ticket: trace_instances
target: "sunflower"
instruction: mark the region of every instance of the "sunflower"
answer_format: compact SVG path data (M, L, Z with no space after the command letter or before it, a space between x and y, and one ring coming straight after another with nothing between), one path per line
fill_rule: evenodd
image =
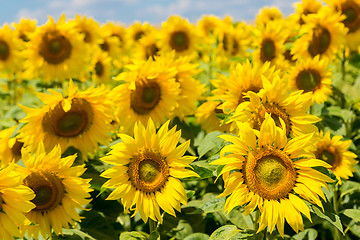
M244 96L248 91L251 91L257 93L263 88L262 80L262 76L264 76L271 81L273 77L279 74L279 70L275 70L275 66L270 67L270 62L266 62L263 66L256 62L255 61L253 67L248 59L242 64L238 63L230 72L229 78L224 78L223 82L226 88L225 92L219 98L225 102L220 107L226 115L234 111L239 104L245 101Z
M26 218L24 214L32 210L35 206L31 201L35 196L34 192L28 187L23 185L23 180L26 176L20 173L15 171L15 164L11 164L4 168L0 168L0 211L1 209L0 218L0 239L14 239L14 237L21 237L19 226L26 223Z
M312 103L316 102L321 103L325 102L332 92L331 87L332 80L331 79L332 72L328 67L328 63L327 59L320 59L320 55L318 55L312 59L302 60L297 61L295 66L289 71L289 80L290 88L294 90L303 90L303 93L310 92L312 93Z
M64 151L71 146L77 148L85 157L89 153L93 153L98 147L98 143L103 144L108 144L109 134L113 129L110 122L114 119L113 114L112 102L107 96L109 91L103 86L96 88L92 87L84 91L78 91L71 80L65 96L56 91L49 89L50 94L42 93L36 94L46 105L41 108L37 109L20 106L28 114L20 122L27 123L24 127L20 129L20 138L31 151L35 151L40 142L44 142L46 151L51 151L58 143Z
M40 233L44 238L50 237L52 230L57 235L62 234L62 228L68 228L76 222L80 221L78 210L82 210L90 201L90 179L84 179L80 177L86 170L83 165L71 166L75 160L76 155L72 155L61 159L61 149L59 145L55 146L48 154L45 151L44 144L40 142L34 155L31 155L24 147L22 150L23 162L25 167L19 167L19 171L25 175L24 184L35 192L35 198L31 201L37 206L25 215L31 223L22 227L22 232L37 239Z
M174 111L174 115L180 117L178 118L183 119L187 116L192 115L195 113L198 101L200 100L202 95L205 91L205 86L198 81L195 77L201 70L197 64L190 62L189 56L175 57L175 51L164 55L156 59L156 61L163 61L164 65L170 68L175 67L176 71L175 79L180 85L180 90L177 107Z
M25 76L29 79L36 78L40 78L47 82L57 80L62 81L71 78L79 78L84 71L87 71L89 55L88 45L83 44L83 35L79 34L73 25L65 22L65 15L62 15L56 24L51 16L46 24L37 28L30 38L32 40L26 43L26 48L23 55L27 58L24 64L25 70Z
M249 101L242 102L237 108L234 114L230 119L230 122L238 121L250 124L250 127L259 130L265 118L266 114L271 114L271 116L275 121L278 127L284 127L286 131L287 136L297 137L303 134L317 132L317 127L313 124L321 120L320 118L306 113L311 105L312 94L310 92L302 94L302 91L298 91L288 94L287 82L285 79L276 76L272 83L263 76L263 89L257 94L251 91L248 92ZM239 125L236 124L232 124L235 128Z
M325 57L331 60L335 58L336 54L345 42L345 37L347 30L341 21L345 18L339 13L334 12L331 8L327 7L323 7L315 14L310 14L303 17L305 24L303 24L299 33L300 38L299 38L294 42L292 50L292 54L294 54L295 59L305 58L312 58L319 54L321 58Z
M7 78L13 78L13 75L19 70L22 59L20 55L20 51L22 46L21 44L21 40L16 36L14 31L6 24L0 28L0 73L1 71L0 77Z
M121 69L124 65L129 59L129 41L126 39L127 35L127 31L125 27L118 23L108 22L106 24L101 27L102 32L107 34L103 34L105 35L112 38L108 44L113 45L109 48L113 48L108 51L113 60L114 65L117 69Z
M147 34L142 37L138 42L138 43L137 47L133 50L133 52L132 56L137 59L146 61L147 59L152 58L154 61L156 56L159 56L160 48L159 49L158 36L157 31L155 31L151 34Z
M155 28L147 22L141 23L137 21L136 20L127 30L127 40L130 46L136 45L137 42L145 35L150 34L153 30L154 32Z
M103 187L110 188L114 188L114 190L107 198L107 200L116 200L120 198L126 212L134 209L133 217L138 211L145 224L149 218L162 224L162 217L160 213L160 208L166 212L176 217L174 209L180 212L180 203L187 205L187 198L184 188L178 178L199 177L196 173L186 168L190 168L190 163L196 159L196 157L190 156L183 156L190 144L189 140L177 146L181 136L181 131L176 131L176 126L168 131L169 121L163 124L157 133L154 124L150 117L146 129L140 121L135 124L134 129L134 138L124 134L119 135L123 142L111 146L112 150L107 155L100 160L115 166L102 173L100 176L111 179L104 183Z
M360 1L358 0L327 0L324 2L326 2L333 8L340 13L345 16L342 21L345 26L348 30L346 37L347 46L352 50L357 50L360 43Z
M102 51L107 53L111 58L112 62L116 67L120 69L122 67L123 61L123 55L124 55L121 48L120 47L120 41L118 37L117 36L113 36L110 31L106 31L106 27L103 26L101 29L102 40L99 46Z
M20 140L18 136L13 136L18 127L17 125L14 126L0 131L0 166L7 166L11 161L15 161L16 162L20 160L21 156L21 150L23 146L23 142Z
M327 131L324 136L323 132L320 133L320 140L316 144L316 149L314 153L317 159L320 159L331 165L331 169L333 173L334 173L340 184L342 179L347 179L353 176L352 172L354 172L357 170L353 167L359 162L354 159L358 157L356 154L348 150L349 147L352 141L351 140L341 141L342 136L338 136L330 137L330 133L331 132Z
M80 15L76 15L74 20L69 21L69 24L73 24L75 29L80 33L83 35L83 41L87 44L91 45L93 47L101 43L101 32L100 27L98 22L97 22L93 19L85 16L81 17Z
M206 38L208 38L215 33L215 32L220 26L222 21L218 17L211 15L203 15L201 19L197 22L197 27L200 31L202 36Z
M184 19L179 16L172 16L165 22L163 22L161 29L161 38L159 43L161 50L165 52L169 52L175 50L177 56L181 56L188 55L193 57L197 57L197 49L198 33L196 32L196 28L185 19Z
M279 20L283 19L282 14L278 8L274 7L266 7L262 9L261 9L257 15L256 20L256 25L265 25L269 23L270 22Z
M99 51L98 52L94 54L91 65L91 77L93 81L97 84L106 83L108 83L112 81L112 71L113 67L111 63L111 58L108 54L107 52Z
M255 38L254 43L257 47L253 53L253 61L258 62L263 64L269 60L272 64L280 67L284 62L285 42L289 35L289 31L283 27L283 22L278 21L276 22L270 22L265 25L259 25L254 31Z
M299 2L295 4L296 8L296 12L295 14L298 20L298 22L301 26L302 25L305 23L303 17L308 15L309 14L316 14L322 6L322 3L316 0L302 0L302 2Z
M13 27L15 28L15 32L19 39L20 39L25 42L31 41L30 40L30 35L37 29L37 25L36 20L26 19L22 18L19 23L12 23Z
M195 112L196 122L200 124L202 129L206 131L208 133L214 131L229 132L230 126L230 124L222 124L221 119L217 117L217 114L224 114L221 108L220 110L219 107L221 103L220 101L214 101L212 100L208 97L206 101L199 106Z
M218 44L214 51L215 58L218 65L222 69L228 68L231 63L228 59L235 58L244 58L249 57L249 53L247 51L250 46L253 39L248 27L245 23L241 22L237 23L234 27L233 23L229 23L225 21L222 21L220 27L216 29L214 34L217 38Z
M177 106L177 102L180 91L180 84L175 81L176 73L176 68L165 65L160 61L150 58L146 61L134 61L134 64L126 66L130 71L126 71L118 75L114 80L122 80L126 82L114 88L111 92L111 98L112 98L116 108L115 113L121 126L121 130L130 133L132 132L135 122L139 120L145 125L150 117L151 117L156 124L163 124L168 118L172 117L174 111Z
M284 238L284 222L287 221L294 231L304 230L303 221L301 213L311 221L310 211L305 201L315 204L322 208L321 199L326 200L322 187L328 188L327 183L334 180L312 168L318 166L330 168L328 164L315 158L308 150L314 145L313 134L308 134L296 137L290 140L286 136L286 131L276 126L275 121L268 113L259 131L250 128L246 123L238 123L241 130L239 137L224 134L220 137L231 143L223 148L220 153L220 158L211 163L218 165L225 165L220 174L224 180L225 190L219 197L229 196L226 201L224 210L229 213L234 207L245 205L245 214L249 214L258 208L260 212L258 233L268 226L271 234L276 224L279 234Z

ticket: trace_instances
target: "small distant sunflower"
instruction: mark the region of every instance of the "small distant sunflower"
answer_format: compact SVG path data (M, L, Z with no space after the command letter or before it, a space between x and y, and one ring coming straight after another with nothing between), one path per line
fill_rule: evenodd
M344 15L345 17L342 21L342 22L348 30L348 32L346 36L347 46L352 50L357 50L360 43L360 1L358 0L327 0L324 2L326 2L333 8L337 11Z
M134 64L126 66L130 71L123 72L116 77L115 80L124 80L124 83L114 88L111 92L111 98L112 98L116 108L115 113L119 120L119 122L122 126L122 130L126 132L131 133L133 129L135 122L139 120L145 125L150 117L157 124L162 124L173 115L174 111L177 106L177 102L180 91L180 84L175 80L176 74L176 68L165 65L160 61L154 61L151 57L146 61L135 61Z
M281 22L270 22L265 25L259 25L254 31L255 38L254 43L257 47L253 53L253 58L254 62L258 62L263 64L268 61L275 65L280 66L284 61L284 56L285 48L284 44L288 37L289 31L285 28L283 28Z
M18 126L16 125L14 126L0 131L0 166L7 166L11 161L15 161L16 162L20 160L21 156L21 150L24 144L19 138L18 136L13 136L15 131L16 130Z
M176 59L174 52L161 56L156 59L156 61L162 61L171 68L171 67L175 67L176 71L175 81L180 84L180 91L178 101L179 103L177 107L173 113L181 119L184 119L186 116L194 114L196 110L197 104L205 90L205 86L201 84L199 80L195 79L195 76L202 70L199 69L197 64L191 62L189 56L177 57Z
M26 149L21 150L25 167L19 167L19 172L25 174L24 184L35 192L35 198L31 201L37 206L25 215L32 224L24 225L21 231L37 239L40 233L45 239L51 236L52 230L56 235L63 234L63 228L69 228L77 222L81 221L78 210L82 210L90 201L90 179L84 179L80 177L86 170L83 165L71 166L75 160L76 155L72 155L61 159L61 150L59 144L47 154L45 151L43 143L40 142L35 154L31 155Z
M265 25L273 21L279 20L283 19L282 14L278 8L274 7L266 7L262 9L261 9L258 14L256 18L256 25Z
M299 2L295 4L296 8L296 13L298 21L299 24L301 25L305 23L303 17L308 15L309 14L316 14L322 6L321 2L320 2L316 0L302 0L302 2Z
M324 136L322 132L320 134L321 139L316 143L316 149L314 152L316 158L324 161L328 164L331 165L331 169L334 174L339 181L340 185L342 179L347 179L353 176L352 172L356 171L354 167L358 162L354 159L358 158L356 154L348 150L352 140L341 141L342 136L338 136L330 137L330 133L331 132L327 131Z
M129 45L133 45L137 43L143 36L148 34L155 30L156 29L147 22L141 23L137 21L138 22L134 22L127 30L127 40L129 44Z
M240 136L223 135L220 137L231 143L223 148L220 153L220 158L211 163L218 165L225 165L220 174L224 180L225 190L219 197L229 196L226 201L224 210L229 213L234 207L245 205L245 214L248 215L258 208L260 212L258 233L268 226L271 234L276 224L278 232L284 238L284 222L287 221L294 231L304 230L302 213L311 221L310 210L304 201L323 207L320 199L326 200L322 187L328 188L327 183L334 180L312 168L316 166L331 167L326 163L316 159L314 155L308 151L314 143L313 134L307 134L288 140L286 133L283 129L276 127L274 120L267 114L259 132L244 124L239 122Z
M332 93L331 86L332 81L331 76L332 72L328 67L328 63L327 59L320 59L320 55L318 55L312 59L302 60L297 61L295 66L289 71L289 80L290 88L294 90L303 90L303 93L310 92L312 93L312 103L316 102L321 103L325 102Z
M189 20L184 19L179 16L171 16L167 21L162 24L161 32L160 47L162 51L169 52L175 50L177 56L182 56L187 55L194 56L198 56L196 51L197 47L198 35L194 26L187 21Z
M14 239L14 237L21 237L21 235L18 227L26 223L26 217L23 215L32 210L35 206L31 201L35 196L34 192L29 188L23 185L23 180L26 176L15 171L15 164L11 164L4 168L0 168L0 224L0 239L6 239L4 240Z
M94 54L91 65L91 77L93 81L97 84L106 83L108 83L112 81L112 71L113 67L111 63L111 58L108 54L107 52L103 52L101 51Z
M124 55L121 48L120 39L116 36L112 35L110 31L106 31L106 27L104 25L101 29L101 33L102 37L101 42L99 45L101 50L106 53L111 57L112 63L118 67L118 68L122 67L123 59Z
M30 35L37 29L37 25L36 20L26 19L22 18L19 23L13 23L12 25L14 26L16 34L20 40L21 39L23 42L27 42L30 41Z
M81 17L80 15L76 15L75 19L70 21L69 22L71 25L72 23L79 33L83 34L83 41L93 47L94 46L100 44L101 40L101 33L99 23L97 22L93 19L85 16Z
M0 30L0 76L7 78L13 78L13 75L19 70L21 62L23 61L20 54L21 46L21 40L16 36L14 31L6 23Z
M202 129L206 131L208 133L214 131L229 132L230 126L230 124L222 124L221 119L217 117L217 114L224 114L224 112L219 107L221 103L220 101L213 101L208 98L207 101L206 101L199 106L195 113L196 121L200 124Z
M200 29L201 33L204 37L210 37L210 35L214 34L215 31L220 27L221 23L221 19L218 18L218 17L211 15L204 15L197 23L197 27Z
M109 133L114 130L110 122L114 119L113 114L113 102L107 97L108 91L104 86L96 88L92 87L84 91L78 91L71 81L65 96L56 91L49 89L50 94L42 93L38 93L38 96L46 105L39 109L20 106L28 114L20 122L27 123L24 127L20 129L20 138L26 146L30 147L30 151L35 151L40 142L43 141L45 145L46 151L49 151L59 144L64 152L70 146L77 148L82 153L84 157L89 153L93 153L98 147L98 143L103 144L107 144L110 139Z
M319 54L321 58L325 57L331 60L335 58L336 54L345 42L345 37L347 30L341 21L345 18L339 13L337 13L328 7L323 7L315 14L310 14L303 17L305 24L303 24L299 33L301 37L296 40L293 45L292 53L296 59L305 58L303 59L312 58Z
M113 200L120 199L126 212L130 210L134 210L133 217L138 211L145 224L149 218L162 223L163 219L160 213L160 208L169 214L176 216L174 209L181 212L180 203L187 205L187 198L184 188L178 178L197 177L199 175L189 169L189 164L197 158L192 156L183 156L190 145L190 139L178 146L177 145L181 136L181 131L176 131L176 126L168 131L169 121L162 125L157 134L154 123L149 119L146 129L140 121L135 124L134 131L134 138L124 134L119 135L122 140L122 142L112 146L112 150L104 157L101 160L114 166L101 174L102 177L111 178L102 186L108 188L114 188L114 191L108 196L107 200Z
M84 71L87 71L88 63L88 57L89 51L87 46L83 42L83 35L79 34L73 25L65 22L65 15L62 15L56 24L51 16L45 25L38 27L31 37L31 41L27 42L24 51L24 56L27 58L24 64L25 70L25 77L30 78L40 78L47 82L58 80L61 81L71 78L79 78Z
M241 22L237 23L236 26L223 21L219 27L219 28L215 30L215 34L217 38L218 43L216 49L214 50L214 54L217 62L220 68L228 68L229 63L231 63L229 59L237 57L247 58L249 54L247 51L251 44L252 40L252 36L246 24Z
M226 90L220 98L225 102L221 106L224 113L228 114L234 111L239 104L245 101L244 95L249 91L257 93L263 88L262 76L264 76L271 81L275 75L279 74L279 70L275 71L275 66L270 67L270 62L266 62L263 66L256 62L255 61L253 67L248 59L242 64L237 64L234 69L230 71L229 79L227 78L223 81L226 87Z
M312 94L309 92L302 95L302 91L298 91L288 94L287 80L283 79L278 76L274 78L272 83L264 77L263 80L263 89L257 94L251 91L248 92L249 101L242 102L237 108L234 114L230 119L230 121L238 121L250 124L250 127L259 130L265 118L266 114L270 114L278 127L283 127L287 130L285 135L295 137L303 134L317 132L317 127L313 124L321 120L320 118L306 113L311 105Z
M155 59L156 56L159 56L160 49L159 47L158 36L157 32L153 32L152 34L148 34L143 36L138 42L138 44L134 50L133 51L133 57L140 60L147 60L150 58Z

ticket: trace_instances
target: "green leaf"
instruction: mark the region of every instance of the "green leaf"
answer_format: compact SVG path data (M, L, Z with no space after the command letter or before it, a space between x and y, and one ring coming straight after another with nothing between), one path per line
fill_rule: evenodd
M148 238L148 240L160 240L160 236L158 232L157 231L153 231L155 232L152 232Z
M212 233L209 239L210 240L228 240L230 239L238 233L241 231L235 226L233 225L226 225L219 228Z
M358 222L360 222L360 209L345 209L342 213L346 216L357 221Z
M198 146L198 149L199 159L212 150L215 152L222 147L222 146L224 142L222 139L218 138L218 136L224 134L219 131L213 131L215 132L211 132L205 136L202 140L198 141L197 140L196 146Z
M187 199L189 199L195 195L195 191L193 190L186 190Z
M215 198L211 200L206 202L203 206L199 207L206 213L211 213L219 211L223 211L224 209L225 202L225 198L223 197L221 198Z
M292 235L292 239L297 240L315 240L317 238L318 234L317 230L316 230L312 228L307 228L309 229L306 229L293 236Z
M63 229L63 235L61 236L62 235L56 236L58 235L53 234L52 239L55 240L78 240L76 239L83 240L97 240L88 234L86 233L85 233L78 229Z
M189 235L183 240L207 240L209 239L209 235L202 233L194 233Z
M234 224L239 228L242 229L253 229L253 222L250 215L246 215L242 212L238 210L234 209L227 215L227 216L230 222Z
M148 236L147 237L147 233L145 236L145 233L141 232L133 231L131 232L125 232L121 233L119 240L146 240Z
M330 106L326 108L328 112L328 114L332 116L336 116L341 118L345 121L350 121L354 119L356 115L355 116L354 112L348 109L344 109L338 106Z
M217 166L213 165L210 165L208 161L206 160L197 160L199 161L192 162L191 165L194 169L195 172L198 173L201 178L202 179L206 179L215 176L214 173L215 169L216 171Z
M311 207L314 213L319 217L327 221L337 228L342 234L343 232L343 228L339 217L335 212L333 208L333 207L329 201L326 202L322 201L322 202L324 209L324 213L321 208L316 205L311 205Z

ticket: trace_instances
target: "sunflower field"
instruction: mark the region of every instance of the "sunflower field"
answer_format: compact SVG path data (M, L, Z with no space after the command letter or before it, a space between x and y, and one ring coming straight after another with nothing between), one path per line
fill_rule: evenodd
M0 239L142 240L171 239L199 240L250 239L256 240L269 239L309 240L322 239L360 239L360 49L360 0L328 0L324 3L314 0L304 0L298 3L290 16L285 16L275 7L263 8L251 23L233 21L231 17L202 16L195 24L180 16L172 16L159 26L138 22L127 26L115 22L99 23L89 16L78 16L70 20L64 15L55 21L51 16L43 26L30 19L3 25L0 32Z

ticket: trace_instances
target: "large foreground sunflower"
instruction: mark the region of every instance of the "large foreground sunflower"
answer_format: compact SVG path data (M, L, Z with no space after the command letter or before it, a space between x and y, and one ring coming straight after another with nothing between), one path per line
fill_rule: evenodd
M258 233L268 226L271 234L276 224L279 234L284 238L284 225L285 219L295 231L304 230L301 212L311 221L310 211L304 200L322 207L321 199L326 200L322 187L328 188L327 182L334 182L331 178L313 169L316 166L331 167L326 163L316 159L313 154L307 151L313 144L313 134L304 135L288 140L283 129L276 127L274 120L268 114L259 131L253 130L245 123L238 123L241 130L239 137L222 134L221 138L232 143L221 150L220 158L211 163L218 165L225 165L221 173L224 179L225 191L219 196L229 196L226 200L225 211L230 212L234 207L245 205L245 214L249 214L258 208L260 212Z
M4 240L14 239L14 237L21 237L21 235L18 227L26 223L26 218L24 214L32 210L35 206L31 201L35 196L34 192L29 188L23 185L23 180L26 176L17 172L14 170L15 164L11 164L5 168L0 168L0 239L6 239Z
M149 119L146 129L140 121L136 123L134 129L134 138L124 134L119 135L123 141L111 147L112 149L107 156L100 159L115 166L102 173L101 177L110 178L102 187L111 188L115 190L108 196L107 200L113 200L120 199L126 211L134 210L133 216L138 212L145 223L150 218L151 220L162 222L162 217L160 213L160 208L171 215L176 216L174 209L180 212L180 203L187 205L187 198L184 188L178 178L195 177L199 177L196 173L186 168L197 157L189 156L183 156L190 144L189 140L177 146L181 135L181 131L176 131L176 126L168 131L169 121L162 125L157 134L154 123Z
M354 167L358 162L354 159L358 156L356 154L348 150L352 140L341 141L342 136L338 136L330 137L330 133L331 132L327 131L324 136L322 132L320 134L321 139L316 143L316 149L314 153L317 159L320 159L331 165L331 169L334 174L339 181L339 185L342 179L347 179L354 175L351 173L356 171Z
M57 235L62 234L62 228L68 228L76 222L80 220L78 209L84 209L84 206L90 202L90 179L84 179L80 177L85 171L84 165L72 166L73 162L75 161L76 155L72 155L65 158L61 158L61 150L59 144L47 154L45 151L43 143L40 142L35 154L31 155L26 149L21 150L25 167L19 167L19 171L25 175L24 184L34 191L36 197L31 201L37 206L25 215L32 224L25 225L22 229L23 233L27 232L30 237L33 236L36 240L39 236L39 232L45 238L50 237L52 231Z
M28 115L20 121L27 124L20 130L20 137L26 146L30 147L31 151L35 151L40 142L43 141L45 145L45 149L49 151L59 144L64 151L71 146L79 150L86 159L87 153L93 153L98 147L98 143L103 144L107 144L110 138L109 134L113 129L111 122L114 119L113 114L112 101L107 97L108 91L104 86L97 88L92 87L84 91L78 91L71 80L65 96L56 91L49 89L50 94L42 93L38 93L38 96L46 105L41 108L36 109L23 106L21 107Z

